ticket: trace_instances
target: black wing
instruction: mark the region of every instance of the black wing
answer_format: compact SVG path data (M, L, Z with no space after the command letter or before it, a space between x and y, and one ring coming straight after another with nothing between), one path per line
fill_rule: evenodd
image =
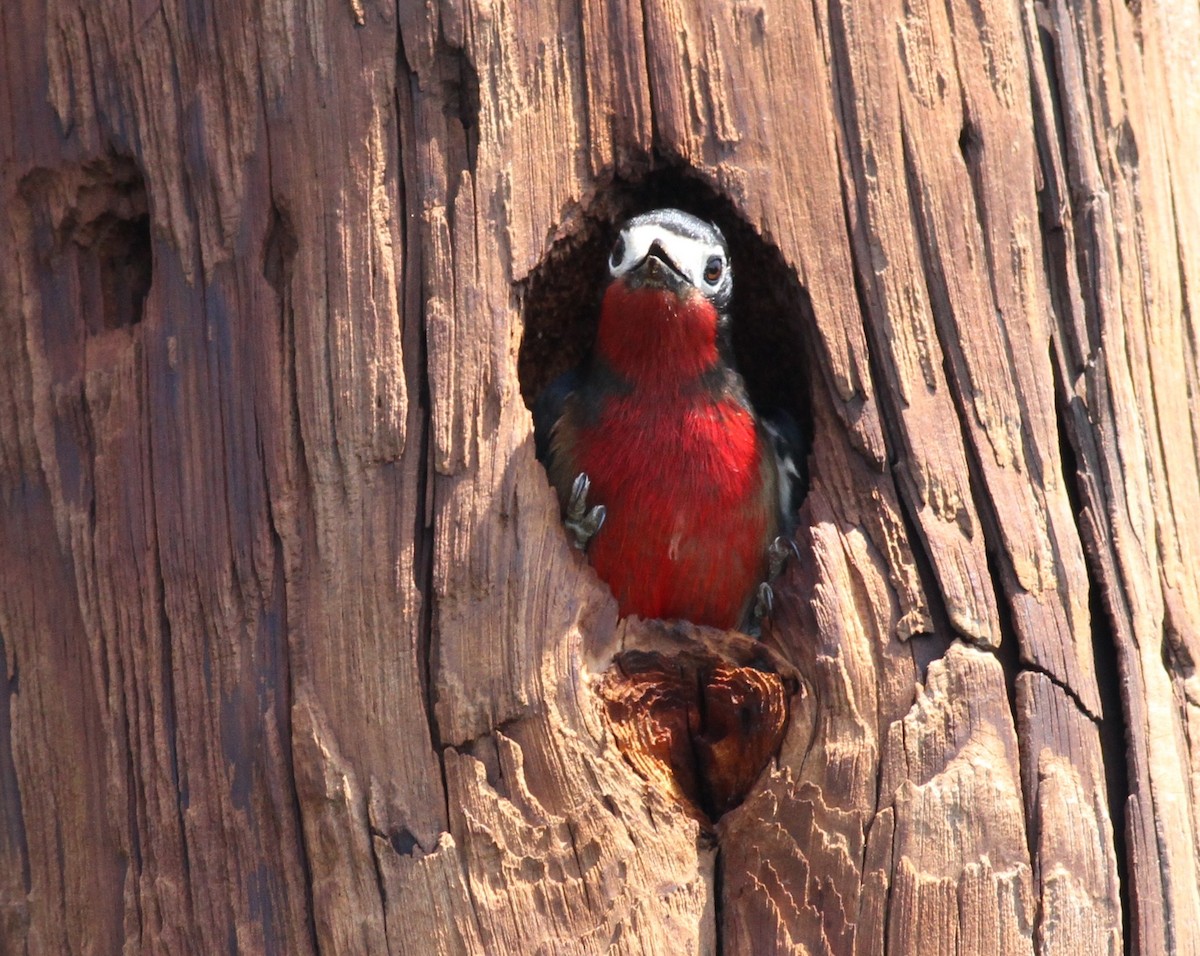
M793 416L783 409L774 409L760 414L760 420L772 443L779 475L780 512L782 519L782 530L789 535L794 531L796 514L807 492L809 442Z
M544 465L548 463L552 433L554 426L562 415L567 397L581 385L583 377L582 368L576 367L560 375L544 388L535 401L532 411L534 422L535 446L536 456Z

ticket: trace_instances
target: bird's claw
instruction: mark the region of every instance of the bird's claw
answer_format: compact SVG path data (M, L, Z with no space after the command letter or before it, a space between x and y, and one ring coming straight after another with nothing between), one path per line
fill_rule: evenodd
M768 547L768 581L773 580L781 574L790 554L799 559L799 552L795 543L790 537L781 535L776 537Z
M587 505L587 496L590 489L590 480L585 473L580 473L574 480L567 506L564 524L572 536L575 546L583 551L590 540L602 526L606 516L606 509L604 505L596 505L589 509Z
M768 579L759 584L751 611L751 627L756 633L760 628L761 622L772 614L774 603L774 593L770 582L779 578L790 555L794 555L799 559L799 552L793 540L788 536L780 535L775 538L768 547Z
M770 615L773 608L774 599L772 586L767 582L763 582L758 586L756 598L752 611L754 624L758 624Z

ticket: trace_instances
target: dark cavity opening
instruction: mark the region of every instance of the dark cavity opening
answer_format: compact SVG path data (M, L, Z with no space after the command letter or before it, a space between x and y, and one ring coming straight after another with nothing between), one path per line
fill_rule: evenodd
M264 243L263 260L263 276L282 300L289 292L294 269L294 261L299 248L298 240L290 217L286 211L273 201L269 223Z
M74 204L68 210L59 229L66 249L73 253L80 286L80 301L88 335L133 326L141 321L153 274L153 252L147 193L143 176L133 161L124 157L110 157L83 167L78 181Z
M143 316L144 303L150 287L152 275L152 256L149 215L144 214L128 220L108 212L95 222L96 236L94 251L100 291L99 311L88 313L91 320L89 332L125 327L139 323Z
M565 228L567 235L555 242L524 287L524 333L519 358L519 374L522 396L530 408L544 387L559 375L586 360L595 338L601 298L608 281L607 258L621 224L633 215L663 207L675 207L716 223L729 242L733 271L732 334L735 359L754 405L760 409L784 409L797 421L811 448L811 420L808 383L808 330L813 328L811 300L778 249L741 217L732 202L692 174L677 168L658 169L637 180L613 180Z

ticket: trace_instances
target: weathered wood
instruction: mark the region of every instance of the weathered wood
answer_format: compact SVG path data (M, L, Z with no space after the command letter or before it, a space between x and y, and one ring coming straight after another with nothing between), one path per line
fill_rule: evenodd
M1067 693L1044 674L1026 671L1017 677L1017 727L1022 741L1021 756L1028 827L1041 908L1038 931L1043 948L1048 952L1116 953L1121 951L1121 902L1117 878L1118 873L1105 782L1105 769L1098 730Z
M1200 953L1200 334L1200 186L1189 168L1200 147L1196 4L846 0L812 5L704 0L295 4L17 2L0 5L0 716L0 952L675 953ZM798 412L813 436L812 486L761 649L790 698L782 742L738 805L716 820L680 797L666 771L621 751L657 729L628 706L615 733L600 698L620 652L673 653L659 626L617 619L611 596L567 542L533 446L527 400L586 347L609 226L621 215L660 202L684 202L717 219L736 243L741 358L750 387ZM742 666L748 638L677 626L673 639ZM752 758L718 787L724 807L776 746L742 726Z

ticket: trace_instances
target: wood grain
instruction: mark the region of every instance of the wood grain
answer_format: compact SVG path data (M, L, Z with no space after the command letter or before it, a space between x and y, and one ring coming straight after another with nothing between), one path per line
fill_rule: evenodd
M0 952L679 953L1200 953L1200 412L1195 290L1200 287L1200 118L1195 3L942 0L476 2L302 4L19 0L0 9ZM813 438L812 487L762 645L794 688L785 732L738 807L704 823L625 760L597 694L619 653L663 647L661 624L617 620L612 598L563 535L522 399L586 349L607 229L638 205L679 201L718 218L739 241L745 376L802 417ZM737 647L747 638L670 626L690 648Z

